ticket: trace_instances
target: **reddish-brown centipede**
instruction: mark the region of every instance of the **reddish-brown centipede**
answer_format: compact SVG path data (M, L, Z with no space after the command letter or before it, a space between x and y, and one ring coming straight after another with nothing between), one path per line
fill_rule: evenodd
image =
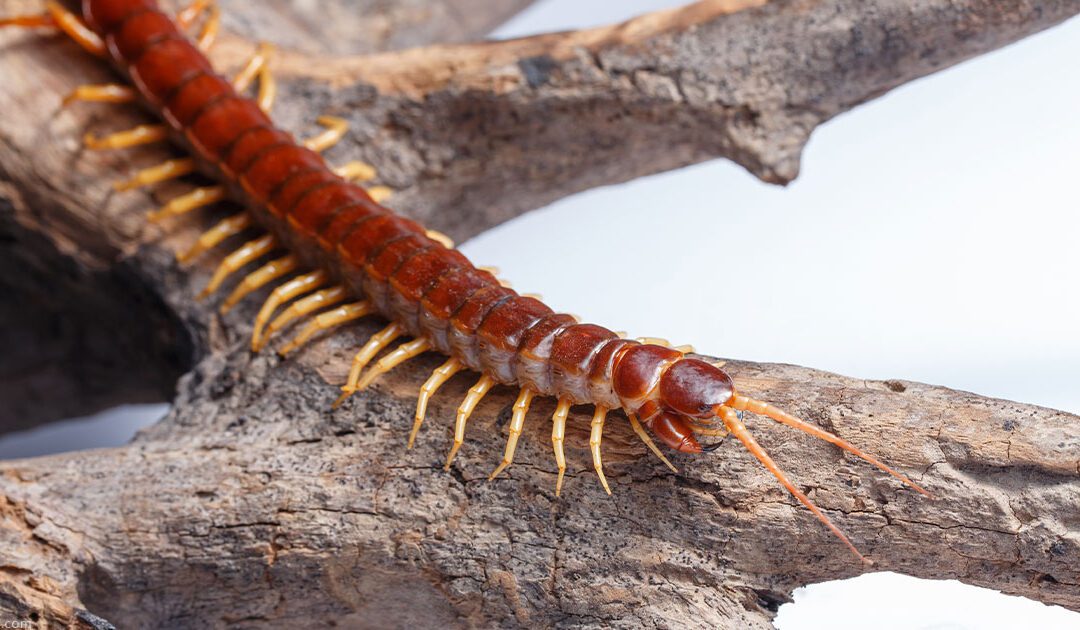
M154 0L83 0L81 18L52 1L43 15L0 19L0 24L58 28L95 55L107 57L128 83L80 87L67 100L140 102L164 121L99 138L88 136L85 143L92 149L124 148L169 138L192 156L141 171L118 189L150 184L199 170L219 183L178 197L150 215L153 222L229 198L246 209L209 229L180 259L193 258L252 225L265 229L264 235L241 246L222 261L203 294L215 292L229 276L252 262L273 258L243 278L221 306L227 310L252 291L296 273L273 290L255 319L252 350L261 350L275 333L302 316L313 316L295 338L280 350L285 355L319 332L368 315L380 315L390 322L358 351L338 402L370 385L380 375L423 352L434 351L450 357L421 387L410 447L424 419L428 400L454 373L468 369L482 374L458 409L447 469L463 443L466 423L477 403L497 383L519 387L504 455L492 478L510 465L532 399L537 395L557 397L552 436L560 493L565 469L563 438L570 405L595 405L590 442L596 473L610 494L601 463L600 444L607 411L621 408L644 443L670 466L645 429L670 448L689 454L704 451L695 435L734 435L778 480L860 558L844 534L788 479L742 423L742 412L757 413L841 447L924 493L915 483L842 439L760 401L741 395L725 371L654 339L630 341L600 326L583 324L503 285L490 271L476 268L443 237L377 203L385 191L350 183L373 175L369 166L356 163L332 170L318 154L346 133L344 121L322 117L325 133L300 144L273 124L266 113L274 99L274 84L265 62L270 49L263 47L232 83L216 75L204 54L218 28L217 9L207 0L197 0L175 20L159 11ZM197 43L190 42L182 29L205 17ZM239 95L258 77L259 97L255 100ZM411 337L367 367L395 338Z

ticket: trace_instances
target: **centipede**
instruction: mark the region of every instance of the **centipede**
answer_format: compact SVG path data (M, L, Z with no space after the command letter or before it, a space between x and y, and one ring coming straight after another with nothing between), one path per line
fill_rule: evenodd
M222 257L200 298L211 297L242 271L258 265L242 277L219 306L224 313L257 291L272 288L255 317L250 346L258 354L295 326L294 336L276 350L286 357L319 335L368 316L387 322L358 349L334 407L371 386L381 375L424 353L439 353L447 358L419 388L416 411L406 446L411 449L425 420L429 400L455 374L465 371L479 375L457 410L445 468L449 470L463 444L468 421L482 398L497 384L517 388L504 454L490 475L492 480L512 464L530 405L539 396L557 400L552 419L552 446L558 472L555 493L560 496L566 469L564 438L571 405L593 405L589 444L595 472L605 492L612 494L602 465L601 444L608 413L619 409L648 450L677 472L656 442L679 453L702 454L715 450L704 441L732 436L859 559L869 563L844 533L789 478L743 423L747 413L774 421L824 441L867 462L925 496L930 494L910 479L844 439L762 401L743 395L723 367L692 356L692 349L652 338L628 339L608 329L553 310L535 296L519 294L490 269L474 266L445 236L385 207L389 189L362 185L375 177L374 168L358 161L332 168L319 154L348 134L345 120L325 116L317 119L325 131L303 141L275 125L269 115L277 89L268 61L274 48L264 43L231 81L216 73L206 55L220 28L220 10L212 0L195 0L173 16L162 11L154 0L82 0L80 14L50 0L40 14L0 17L0 26L39 29L67 36L88 53L110 62L118 77L117 83L79 86L64 101L65 106L80 101L140 105L160 121L99 137L87 133L83 143L89 150L116 150L169 141L186 155L137 172L114 187L122 192L199 172L216 183L186 192L148 213L147 221L158 223L222 201L233 201L240 210L205 230L190 248L177 254L182 263L208 254L231 237L254 228L262 233Z

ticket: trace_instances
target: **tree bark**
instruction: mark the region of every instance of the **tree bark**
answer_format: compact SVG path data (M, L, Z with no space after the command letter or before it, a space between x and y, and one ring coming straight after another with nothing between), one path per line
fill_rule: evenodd
M159 148L99 155L78 149L81 132L119 129L143 119L121 108L59 108L59 99L78 83L108 81L108 72L64 40L0 33L0 66L8 86L0 96L0 201L5 337L4 374L26 375L36 386L0 388L9 429L115 402L161 395L183 370L172 413L124 447L5 462L0 467L0 616L96 627L213 626L490 626L494 625L764 627L794 587L865 570L734 442L709 457L677 457L678 475L654 461L619 416L610 417L603 453L615 496L604 495L590 468L587 409L575 409L567 431L570 479L556 500L544 401L531 413L515 464L498 481L485 481L505 442L509 390L490 394L471 419L465 447L450 472L441 471L454 410L471 381L458 376L436 397L415 450L404 450L418 386L438 361L428 356L400 368L335 412L329 409L353 351L377 324L367 322L319 341L291 360L246 351L256 299L225 315L194 299L216 260L182 268L173 259L220 210L158 229L144 222L145 210L188 186L180 183L139 194L114 194L107 183L171 154ZM390 205L460 238L577 190L720 156L732 158L769 182L794 178L802 145L815 125L896 85L1049 26L1080 11L1080 1L750 1L703 2L615 27L502 42L339 57L309 51L361 45L284 28L300 19L281 5L228 4L230 24L310 50L280 54L281 122L303 134L316 114L346 115L353 123L350 139L328 153L332 160L364 159L378 166L380 182L397 190ZM1080 417L916 383L863 381L798 367L729 362L738 386L872 449L936 493L929 501L828 446L755 420L760 441L880 567L923 577L958 579L1080 610ZM472 36L491 22L455 27L410 24L387 30L374 47ZM214 53L220 68L237 67L252 45L232 35ZM333 32L354 34L372 18L334 13ZM377 3L394 16L441 3ZM26 4L0 2L4 15Z

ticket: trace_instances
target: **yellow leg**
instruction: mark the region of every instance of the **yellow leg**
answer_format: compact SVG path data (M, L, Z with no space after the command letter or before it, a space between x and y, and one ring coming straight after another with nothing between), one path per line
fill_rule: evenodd
M0 17L0 28L12 26L22 28L49 28L55 30L59 28L51 14L47 13L42 14L26 15L19 15L4 17Z
M638 436L657 457L674 472L678 472L677 468L668 460L658 448L639 421L635 414L628 414L629 420L633 429Z
M196 298L203 299L218 289L223 282L231 275L246 265L271 252L278 246L277 239L271 234L266 234L243 245L225 258L215 271L209 283Z
M105 46L100 37L83 22L81 18L67 9L58 2L51 0L46 3L46 8L53 25L62 31L88 52L99 57L105 57Z
M84 134L84 147L93 150L100 150L130 148L162 141L168 139L168 131L166 126L161 124L153 124L151 125L139 125L131 129L110 134L100 138L91 133Z
M466 367L456 359L451 358L433 372L429 378L420 389L414 424L409 436L407 447L412 448L416 437L424 421L429 400L443 384L455 374Z
M376 174L375 169L368 164L360 161L352 161L332 169L335 174L344 179L361 182L370 180L374 178Z
M683 353L691 353L695 351L694 346L687 344L676 346L666 339L653 337L639 337L636 340L644 344L649 344L658 345L666 348L670 348Z
M254 324L251 343L252 352L258 352L264 344L262 332L276 309L285 302L301 295L317 289L322 286L329 280L329 275L324 271L318 270L292 279L278 287L273 291L264 303L256 317Z
M348 128L348 121L339 117L329 116L319 116L316 122L326 128L324 131L317 135L303 141L303 145L310 150L317 152L321 152L337 144L347 132Z
M403 344L379 360L360 380L356 386L356 391L361 391L365 389L379 376L386 373L398 365L432 348L426 339L416 339L410 342Z
M226 189L222 186L212 186L208 187L198 188L171 200L159 209L148 213L147 218L151 223L157 223L167 218L181 215L191 211L220 201L225 198Z
M244 297L272 281L295 270L299 266L300 260L295 255L288 255L272 261L264 265L257 270L245 276L241 282L226 299L220 309L221 314L225 314Z
M524 421L532 400L535 395L534 391L528 388L523 388L513 406L513 411L509 430L509 434L502 461L490 475L489 480L493 479L512 463L517 443L522 431Z
M596 406L591 423L590 440L590 446L594 467L599 479L607 494L611 495L611 491L603 471L601 452L601 444L604 425L608 409L601 406Z
M66 106L76 101L100 102L124 104L134 102L137 97L136 91L131 87L119 84L92 84L78 87L63 99L63 105Z
M177 178L194 172L196 168L195 161L191 158L181 158L166 161L156 166L140 170L131 179L113 184L116 191L124 191Z
M558 402L557 406L552 418L553 422L552 441L558 470L558 475L556 487L556 497L560 495L565 473L566 466L564 450L565 428L567 419L571 404L570 398L561 398Z
M495 380L484 374L468 392L457 412L454 433L454 441L443 470L448 470L461 447L463 443L465 427L468 419L480 401L494 385Z
M381 203L389 198L393 194L393 190L385 186L372 186L374 187L367 188L366 191L376 203Z
M443 245L448 249L454 249L455 245L452 239L446 235L438 231L429 229L425 232L427 236Z
M276 97L276 81L271 73L268 63L259 70L259 88L256 99L257 104L265 113L271 110Z
M185 263L214 247L226 239L240 233L252 225L252 217L246 212L242 212L225 219L200 235L196 242L187 250L179 254L177 258L179 262Z
M218 34L220 27L220 9L216 3L210 2L210 15L204 24L197 41L197 46L201 52L207 52L213 44Z
M247 90L263 68L275 50L272 44L261 42L258 47L255 53L249 60L242 70L233 78L232 85L235 91L240 92Z
M297 336L279 351L280 356L285 356L308 341L320 332L366 316L376 311L369 302L361 301L344 305L317 315L303 328ZM297 317L292 311L303 314L344 299L346 295L343 287L334 287L317 293L297 302L273 322L267 332L268 338L272 333L275 325L280 321ZM333 295L340 290L340 298Z
M335 408L341 405L350 395L356 391L360 373L367 364L382 350L394 340L406 332L404 327L396 323L392 323L371 337L354 357L346 384L342 386L342 393L332 406Z
M210 4L210 0L195 0L176 14L175 20L178 26L182 29L187 29L194 23Z

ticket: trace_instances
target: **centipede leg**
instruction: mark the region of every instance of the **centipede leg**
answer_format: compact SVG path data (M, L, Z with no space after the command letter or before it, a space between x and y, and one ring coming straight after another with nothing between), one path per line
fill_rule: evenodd
M119 84L91 84L77 87L63 99L62 105L67 106L76 101L99 102L120 104L133 103L137 97L135 90L131 87Z
M347 299L347 292L344 286L338 285L317 292L293 303L284 311L271 321L263 336L263 346L274 333L282 329L298 318L305 316L322 308L333 306ZM284 356L305 343L318 332L336 324L331 324L325 327L320 326L317 316L291 341L279 350L279 354ZM340 308L367 306L366 302L358 302ZM368 313L363 314L355 317L362 317Z
M46 9L53 26L59 29L90 54L100 57L104 57L106 53L104 42L81 18L54 0L49 0L46 4ZM35 24L43 26L45 24Z
M131 179L113 184L116 191L124 191L173 179L192 173L196 168L196 164L193 158L180 158L168 160L158 165L140 170Z
M260 42L255 52L245 65L232 80L232 86L236 92L244 92L252 83L266 64L275 50L272 44L265 42Z
M352 161L342 165L331 169L338 176L350 181L364 182L374 178L376 174L375 169L370 165L361 161Z
M248 212L241 212L221 221L200 235L194 244L185 251L178 254L177 259L179 263L185 263L216 246L225 240L242 232L253 224L251 216Z
M420 389L414 423L408 439L407 448L412 448L416 437L424 421L429 400L444 383L466 366L456 359L451 358L434 371Z
M323 126L327 129L316 135L303 141L303 145L310 150L317 152L321 152L337 144L344 136L347 132L349 125L347 120L338 117L325 115L317 118L316 121L319 125Z
M438 242L448 249L455 249L455 244L450 237L443 233L429 228L425 233L428 237Z
M283 303L296 297L315 290L324 285L329 280L329 276L324 270L317 270L292 279L274 289L266 300L255 318L251 342L251 349L255 352L261 350L263 337L262 332L268 323L275 310Z
M589 441L594 467L600 481L607 494L611 495L611 490L606 479L603 469L601 453L601 445L603 430L608 409L601 406L596 406L590 427L590 441Z
M224 186L209 186L195 189L171 200L159 209L148 213L147 220L153 223L157 223L167 218L183 215L193 210L219 202L225 198L226 192Z
M240 283L226 299L220 309L221 314L225 314L245 296L278 278L295 270L301 262L295 255L287 255L269 262L243 278Z
M196 41L197 46L201 52L207 52L212 46L218 34L220 27L220 9L215 2L209 2L209 14Z
M357 384L355 391L361 391L365 389L379 376L388 372L400 364L425 352L432 347L426 339L416 339L401 345L379 360L364 375Z
M99 150L122 149L145 145L163 141L168 139L168 128L162 124L144 124L125 131L112 133L103 137L99 137L91 133L85 134L83 140L85 147L91 150Z
M571 400L567 398L560 398L552 418L553 423L552 438L553 448L558 469L558 474L556 486L556 497L560 496L561 488L563 484L566 467L564 450L565 428L571 404Z
M523 429L523 424L535 392L528 388L523 388L514 404L512 416L509 428L509 434L503 457L500 463L489 476L489 481L493 479L512 463L518 441Z
M477 382L468 392L457 412L456 416L454 434L454 441L445 463L444 470L449 470L452 463L463 443L466 424L468 419L481 399L488 393L495 383L494 379L485 374Z
M188 5L176 13L175 21L178 27L185 30L189 28L203 14L210 4L210 0L194 0Z
M278 240L271 234L266 234L243 245L225 258L216 269L209 283L197 297L197 299L203 299L218 289L223 282L231 275L246 265L269 253L278 246Z
M872 564L867 558L863 556L842 531L803 493L790 481L782 470L759 444L731 408L723 407L720 412L725 426L770 473L801 503L806 507L865 564Z
M279 351L280 356L285 356L308 341L314 336L320 332L334 327L372 314L376 310L368 301L360 301L346 304L320 314L315 317L298 333L296 337ZM341 290L341 298L335 298L338 302L345 297L344 287L336 287L318 293L298 302L294 305L297 312L318 308L326 304L316 305L323 296ZM293 316L287 311L272 323L271 327L280 319ZM267 337L273 332L268 329Z
M404 327L395 322L389 325L371 337L354 357L346 384L342 386L342 393L333 405L335 409L356 391L360 373L367 364L382 350L394 340L406 332Z
M631 425L634 431L638 436L646 445L668 468L677 473L678 469L666 458L653 441L639 421L635 414L627 414Z
M385 201L393 195L393 189L385 186L375 186L365 189L369 196L377 203L381 203Z
M256 103L264 112L268 112L272 109L277 93L276 82L268 63L263 65L259 72L259 87L256 98Z

